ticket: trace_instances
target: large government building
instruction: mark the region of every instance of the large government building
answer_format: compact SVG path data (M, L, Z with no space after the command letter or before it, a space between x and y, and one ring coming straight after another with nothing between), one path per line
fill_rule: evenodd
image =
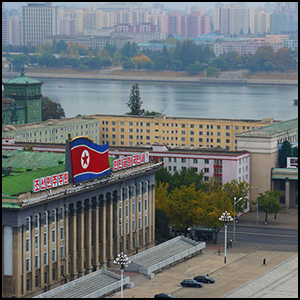
M32 297L55 287L102 268L109 267L116 255L122 251L130 255L136 253L137 249L143 250L154 246L155 234L155 173L160 167L160 163L153 163L141 158L140 164L126 169L126 165L107 176L80 182L75 184L71 183L71 173L67 173L65 165L59 164L53 167L36 170L15 176L10 176L2 178L2 297ZM113 165L111 161L111 170Z

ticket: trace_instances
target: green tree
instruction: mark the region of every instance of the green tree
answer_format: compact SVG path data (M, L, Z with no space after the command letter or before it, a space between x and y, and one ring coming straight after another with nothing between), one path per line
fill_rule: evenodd
M267 61L263 63L263 70L268 72L273 70L274 68L274 66L272 62L268 61Z
M212 76L219 73L221 71L217 68L213 67L208 67L206 71L206 75L208 76Z
M278 50L275 54L275 65L282 74L286 69L291 69L295 68L296 63L291 50L285 47L279 49Z
M282 208L280 202L279 203L280 195L281 195L279 191L269 191L269 190L264 193L259 193L258 202L259 203L258 208L260 211L264 211L265 213L265 224L267 224L267 214L270 213L277 213L282 211Z
M162 56L160 57L154 61L154 69L159 71L160 70L165 70L167 67L167 58L164 56Z
M199 74L206 68L203 65L198 62L194 63L196 64L190 64L186 69L186 73L191 76L194 76Z
M9 66L10 70L17 71L21 71L22 67L23 67L29 63L29 56L24 54L19 54L21 55L11 55L9 59L10 63Z
M59 103L53 101L47 97L42 96L42 121L45 121L49 119L60 119L65 118L65 114L64 110Z
M204 227L212 229L214 234L214 242L217 242L218 238L218 234L224 223L218 219L221 217L222 213L226 211L230 213L233 211L233 206L226 192L222 189L221 185L216 185L212 186L213 182L210 182L211 187L208 188L208 191L201 191L199 197L200 201L200 205L199 207L200 211L196 213L200 216L198 224L200 224Z
M182 64L180 60L176 60L172 61L172 70L175 71L182 71L183 69Z
M166 242L164 241L168 240L174 236L170 233L170 226L169 228L170 223L170 219L165 211L161 209L157 209L155 212L155 240L159 243Z
M236 198L236 201L241 198L243 199L237 203L236 208L236 213L240 212L244 212L247 206L248 199L248 195L250 190L250 184L245 181L243 181L239 182L238 180L234 179L229 182L225 183L223 186L224 191L226 192L232 203L233 205L234 203L234 198Z
M287 157L291 157L293 156L292 151L291 145L289 141L285 140L282 145L280 150L279 161L279 167L284 168L286 168L287 164Z
M135 66L133 62L130 60L128 59L124 61L122 65L122 68L125 70L130 70L135 68Z
M180 49L180 59L184 68L188 67L190 64L194 64L196 60L196 46L194 42L188 39L184 40Z
M130 112L126 114L130 115L141 115L144 113L144 109L141 109L143 103L141 100L138 84L134 84L132 87L130 97L128 102L127 103L128 108L129 106Z
M129 42L125 43L123 48L121 49L121 53L122 55L127 57L128 58L132 58L136 55L138 51L138 47L136 43L135 42L131 43L132 42Z
M257 62L253 60L254 61L250 61L247 66L247 67L250 71L251 72L254 74L255 73L260 70L258 69L260 68Z
M56 51L55 53L61 54L67 51L68 46L66 42L62 40L60 40L56 45Z

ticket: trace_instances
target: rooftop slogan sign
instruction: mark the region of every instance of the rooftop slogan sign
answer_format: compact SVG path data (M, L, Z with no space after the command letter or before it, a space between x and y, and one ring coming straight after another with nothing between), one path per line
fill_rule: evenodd
M113 171L117 171L120 170L125 169L143 164L149 162L149 152L143 152L145 153L141 153L130 156L122 157L114 160L113 163Z
M60 186L69 184L69 172L65 172L61 173L35 179L33 181L33 192L37 192L42 191Z

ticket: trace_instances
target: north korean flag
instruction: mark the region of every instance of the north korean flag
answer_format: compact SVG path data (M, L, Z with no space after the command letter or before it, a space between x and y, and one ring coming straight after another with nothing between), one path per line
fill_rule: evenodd
M108 143L102 146L96 144L87 138L83 137L73 139L70 143L70 149L72 170L73 182L76 183L98 177L110 174L111 170L109 165L108 152Z

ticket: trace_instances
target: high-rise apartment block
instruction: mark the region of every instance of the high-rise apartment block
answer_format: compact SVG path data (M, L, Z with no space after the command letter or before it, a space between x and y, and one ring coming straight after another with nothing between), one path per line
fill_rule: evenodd
M254 21L255 26L254 27L254 33L256 34L260 34L269 33L270 31L270 13L264 12L265 11L260 11L256 13L255 12L255 17Z
M13 15L8 18L2 18L2 45L8 45L19 46L23 44L22 29L22 23L20 19L19 19L17 15Z
M57 35L59 32L58 11L58 7L52 6L52 2L28 2L26 6L22 6L22 13L23 35L23 41L24 45L31 45L33 46L43 44L44 38L48 36Z

